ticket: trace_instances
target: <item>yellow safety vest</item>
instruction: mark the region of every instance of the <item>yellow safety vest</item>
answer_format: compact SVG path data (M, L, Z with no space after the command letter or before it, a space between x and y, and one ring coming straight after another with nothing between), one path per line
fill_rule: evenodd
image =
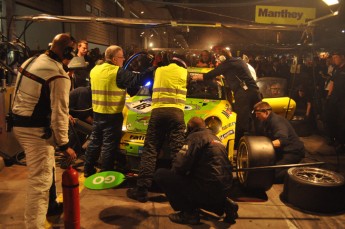
M185 106L187 90L187 69L181 67L174 63L167 66L160 67L156 69L153 87L152 102L152 108L171 107L180 108L178 109L184 110Z
M116 80L117 74L119 67L108 63L104 63L100 65L96 65L91 71L90 73L92 96L92 103L93 111L98 113L107 114L113 114L122 112L125 102L126 90L117 87Z

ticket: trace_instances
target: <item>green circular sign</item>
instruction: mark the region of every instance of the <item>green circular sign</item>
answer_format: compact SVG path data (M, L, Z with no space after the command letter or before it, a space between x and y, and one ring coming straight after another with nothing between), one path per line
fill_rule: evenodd
M90 189L99 190L107 189L116 187L120 185L125 179L125 175L119 172L111 171L106 171L98 173L97 173L87 178L84 183L84 186Z

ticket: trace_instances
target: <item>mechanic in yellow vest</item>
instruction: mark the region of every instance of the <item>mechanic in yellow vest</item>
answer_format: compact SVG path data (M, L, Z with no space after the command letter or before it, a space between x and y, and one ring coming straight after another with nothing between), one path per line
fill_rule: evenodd
M95 165L100 155L102 154L101 171L109 171L114 170L114 161L116 160L120 163L126 163L124 157L121 158L119 147L121 136L123 120L123 116L122 112L125 102L126 92L126 88L136 87L142 85L148 76L148 72L154 69L150 69L142 73L134 73L123 68L124 56L122 48L115 45L110 45L105 52L105 62L100 65L96 65L90 72L92 96L93 120L93 128L91 136L91 141L88 146L85 155L84 176L87 177L96 173Z
M157 157L161 150L164 142L167 142L171 154L171 158L174 158L176 154L182 147L184 143L184 132L186 128L184 120L184 112L187 90L187 66L183 59L185 58L180 55L174 55L168 66L164 66L157 68L154 77L152 100L152 110L144 144L144 146L139 169L139 175L137 181L137 187L133 188L127 190L127 196L132 199L142 202L146 202L147 200L148 188L151 186L154 172L156 167L156 163Z

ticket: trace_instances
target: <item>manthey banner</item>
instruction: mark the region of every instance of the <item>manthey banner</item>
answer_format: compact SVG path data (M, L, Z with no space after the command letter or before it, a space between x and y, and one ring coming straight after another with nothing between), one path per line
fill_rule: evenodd
M309 21L315 18L315 8L288 7L284 6L268 6L256 5L255 22L257 23L270 24L293 25L298 25L305 24Z

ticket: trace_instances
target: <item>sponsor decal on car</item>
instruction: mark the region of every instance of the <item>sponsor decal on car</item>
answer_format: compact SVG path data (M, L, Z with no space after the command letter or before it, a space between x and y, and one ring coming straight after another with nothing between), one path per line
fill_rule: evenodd
M220 139L222 140L226 138L230 135L234 134L234 130L229 130L229 131L219 136Z

